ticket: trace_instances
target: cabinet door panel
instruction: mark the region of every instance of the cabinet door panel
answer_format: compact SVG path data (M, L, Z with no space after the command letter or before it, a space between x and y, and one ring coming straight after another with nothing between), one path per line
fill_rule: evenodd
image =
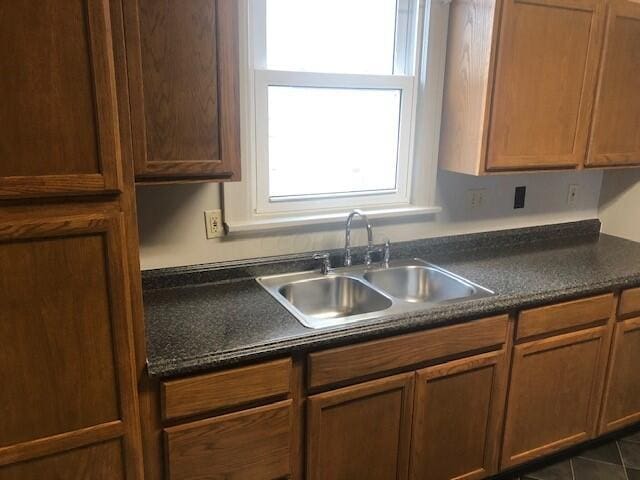
M50 456L0 468L0 480L33 480L54 479L77 480L122 480L126 478L124 472L121 446L119 441L113 440L112 441L65 452Z
M138 444L137 409L131 340L131 327L126 293L127 277L125 272L121 216L118 212L17 221L0 224L0 321L0 338L4 339L0 353L0 381L3 393L0 397L0 411L4 412L0 433L0 465L33 458L123 436L129 471L135 471Z
M109 5L107 0L26 0L18 2L4 2L0 19L0 56L5 67L0 78L0 89L3 93L0 113L0 198L96 193L120 190L120 150Z
M451 479L468 480L483 478L495 473L497 469L500 427L505 401L505 390L504 351L499 351L424 369L417 373L410 473L410 479L447 480Z
M615 330L612 353L610 362L608 383L606 387L600 433L604 433L638 421L640 417L640 318L635 318L618 323Z
M507 410L507 415L501 467L509 467L567 447L593 437L601 398L607 354L606 326L567 334L515 346Z
M179 179L203 177L239 180L239 172L238 1L234 0L186 0L182 1L126 0L125 7L130 88L136 177L140 179Z
M192 479L207 480L241 479L246 480L273 480L288 477L291 464L290 457L291 441L292 401L288 400L275 404L261 407L165 429L168 461L167 479L172 480L188 480Z
M586 154L588 130L591 116L599 50L602 12L601 2L597 0L504 0L489 132L487 170L508 170L534 168L574 167L583 163Z
M608 5L606 28L593 121L590 149L587 164L595 166L640 164L640 78L640 3L626 0L611 0Z
M343 480L361 478L372 480L398 480L407 478L414 373L408 373L311 396L308 400L308 422L307 477L311 480Z

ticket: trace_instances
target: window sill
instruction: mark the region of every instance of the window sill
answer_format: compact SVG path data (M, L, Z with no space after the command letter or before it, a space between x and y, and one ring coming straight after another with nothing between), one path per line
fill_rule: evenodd
M351 210L346 210L323 214L293 214L285 216L272 216L262 219L254 219L246 221L230 221L225 223L228 233L232 234L237 233L245 233L292 229L300 226L321 225L341 224L345 222L346 218ZM382 209L362 209L367 215L369 219L386 218L406 218L432 215L441 211L441 207L420 207L410 206L405 207Z

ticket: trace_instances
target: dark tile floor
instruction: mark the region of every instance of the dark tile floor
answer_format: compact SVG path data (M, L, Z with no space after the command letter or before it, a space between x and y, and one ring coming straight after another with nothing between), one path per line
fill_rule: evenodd
M581 450L574 452L573 456L556 459L552 464L523 471L510 476L500 477L506 480L640 480L640 431L636 431Z

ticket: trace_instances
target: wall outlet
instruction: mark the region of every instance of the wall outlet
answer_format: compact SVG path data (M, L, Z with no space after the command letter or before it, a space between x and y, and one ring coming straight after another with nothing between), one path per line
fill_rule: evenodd
M514 201L514 209L521 209L525 207L526 190L526 186L517 186L516 188L515 186Z
M204 212L205 219L206 233L206 238L211 239L221 237L224 235L224 229L222 221L222 213L220 209L216 210L209 210Z
M578 198L579 192L579 185L575 184L570 184L568 190L567 201L567 205L572 207L576 206Z
M472 189L467 191L467 207L472 210L478 209L483 207L486 201L487 189Z

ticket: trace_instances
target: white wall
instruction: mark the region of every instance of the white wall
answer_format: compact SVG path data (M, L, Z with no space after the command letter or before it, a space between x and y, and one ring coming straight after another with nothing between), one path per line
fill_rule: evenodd
M623 169L605 172L600 200L600 215L603 225L603 232L637 241L640 241L640 169Z
M374 221L374 232L377 242L387 236L392 242L437 236L503 229L597 218L602 173L597 172L558 172L512 175L499 175L482 179L440 171L438 179L438 204L444 210L438 215L400 223L382 219ZM203 211L220 207L219 188L216 184L195 184L191 185L166 185L138 187L138 210L141 246L141 263L143 269L177 266L319 250L342 247L344 240L343 228L336 226L329 229L299 229L294 231L207 240L205 236ZM466 190L485 187L488 191L486 204L482 208L470 211L466 206ZM526 208L519 210L513 210L514 186L527 185ZM569 184L580 184L578 203L573 207L566 205ZM353 237L354 244L363 244L365 239L364 231L358 231ZM640 197L640 188L636 194Z

